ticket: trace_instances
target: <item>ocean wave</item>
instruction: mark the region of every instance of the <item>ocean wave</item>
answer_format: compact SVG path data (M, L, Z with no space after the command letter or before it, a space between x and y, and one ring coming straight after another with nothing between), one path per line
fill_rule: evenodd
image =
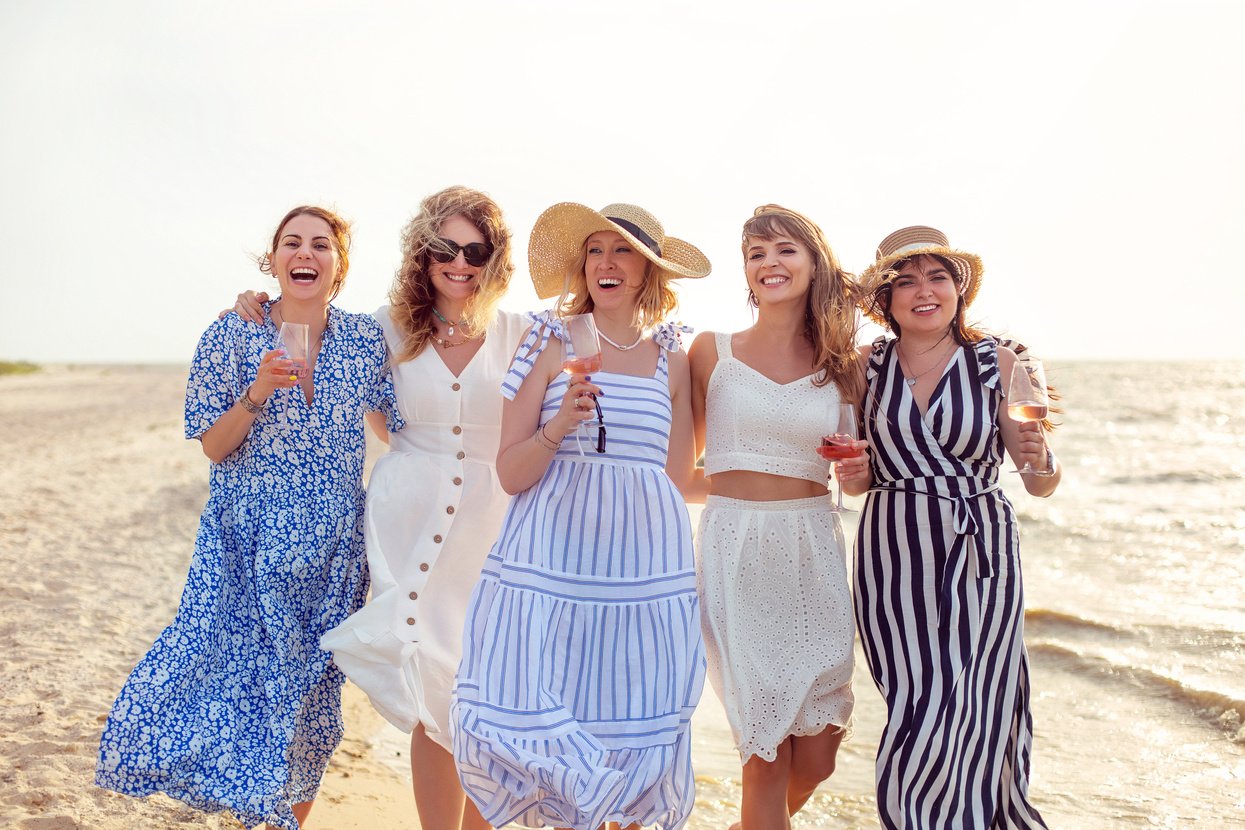
M1245 632L1204 626L1167 624L1123 625L1092 619L1071 613L1041 608L1030 608L1025 611L1026 639L1059 637L1081 641L1106 642L1116 647L1132 644L1140 644L1167 652L1179 652L1225 658L1242 653L1245 648Z
M1160 472L1139 475L1133 474L1115 476L1102 480L1101 485L1170 485L1193 484L1219 484L1225 482L1242 480L1243 476L1234 470L1186 470L1184 471Z
M1184 707L1220 730L1234 743L1245 745L1245 701L1216 691L1195 687L1163 674L1138 666L1117 664L1104 657L1082 653L1063 645L1049 642L1027 643L1028 653L1081 676L1093 675L1106 680L1124 684L1147 693L1160 696Z

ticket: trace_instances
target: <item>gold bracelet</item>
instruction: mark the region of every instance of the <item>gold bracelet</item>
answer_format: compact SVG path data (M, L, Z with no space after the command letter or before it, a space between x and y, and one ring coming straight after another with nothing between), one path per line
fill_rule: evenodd
M537 438L537 443L548 450L556 452L561 446L561 442L554 442L544 431L545 426L543 423L533 437Z

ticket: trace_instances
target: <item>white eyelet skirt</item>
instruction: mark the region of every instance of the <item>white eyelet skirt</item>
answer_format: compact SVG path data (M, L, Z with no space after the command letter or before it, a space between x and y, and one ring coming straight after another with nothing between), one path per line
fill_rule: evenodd
M831 726L849 730L854 702L852 690L854 624L842 526L828 496L794 500L750 501L709 495L697 534L697 575L710 680L723 703L743 763L754 756L773 762L779 745L789 736L816 735Z

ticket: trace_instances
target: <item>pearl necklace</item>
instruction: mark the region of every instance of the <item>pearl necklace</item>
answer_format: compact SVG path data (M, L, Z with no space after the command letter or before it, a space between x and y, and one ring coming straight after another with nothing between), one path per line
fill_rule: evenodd
M628 351L637 347L645 338L645 333L642 329L636 339L632 344L624 346L618 343L609 337L603 332L598 329L598 336L619 351Z

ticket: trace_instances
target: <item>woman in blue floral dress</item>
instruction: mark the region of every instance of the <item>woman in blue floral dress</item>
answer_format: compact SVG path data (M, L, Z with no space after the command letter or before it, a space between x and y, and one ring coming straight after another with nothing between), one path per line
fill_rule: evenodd
M328 761L342 735L339 694L344 678L319 644L320 636L363 605L368 583L363 547L364 412L385 411L395 432L403 426L395 407L382 330L370 315L346 314L328 304L340 289L348 267L348 225L336 215L318 208L298 207L284 217L260 266L278 278L282 297L270 304L267 325L256 327L231 314L212 324L198 344L186 390L186 436L199 439L212 462L209 500L203 512L187 582L176 617L130 675L114 705L102 736L96 784L137 797L160 791L207 812L229 810L248 827L266 823L284 830L296 830L308 813ZM281 322L308 324L311 337L306 369L297 367L278 346Z

